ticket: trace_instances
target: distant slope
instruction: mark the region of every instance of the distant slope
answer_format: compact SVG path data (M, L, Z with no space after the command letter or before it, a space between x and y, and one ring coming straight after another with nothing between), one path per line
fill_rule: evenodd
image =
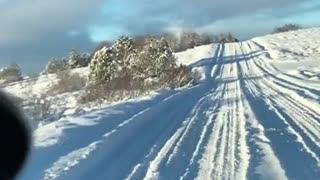
M320 55L320 28L313 28L311 29L306 29L289 32L282 33L270 35L265 36L252 39L253 41L258 43L266 49L272 57L273 59L278 60L287 60L296 61L309 60L318 59Z
M38 95L39 96L42 94L46 94L47 91L58 81L57 76L56 74L49 74L47 75L40 75L39 77L27 79L17 82L11 83L0 89L2 89L2 90L18 97L26 99L30 98L34 95ZM82 77L87 77L89 72L88 68L86 67L84 68L79 68L71 70L71 74L78 74Z

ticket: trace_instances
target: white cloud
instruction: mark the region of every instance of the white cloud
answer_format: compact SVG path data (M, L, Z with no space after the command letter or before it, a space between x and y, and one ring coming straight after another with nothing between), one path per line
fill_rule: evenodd
M46 36L50 35L50 33L65 32L74 28L85 28L90 20L96 13L103 1L99 0L67 0L69 1L61 0L24 0L22 1L16 1L6 2L4 6L0 6L0 22L1 26L0 31L0 46L28 42Z
M137 0L133 1L129 0L109 0L104 11L104 16L101 21L101 28L116 26L124 32L129 32L132 34L138 34L155 33L168 30L168 28L175 27L191 29L201 29L209 26L214 27L217 29L226 30L235 29L233 22L241 23L241 21L248 23L251 20L255 20L256 25L259 25L256 15L265 16L275 23L279 17L287 17L292 15L292 13L298 14L299 13L308 11L317 0L261 0L257 1L247 0L164 0L160 1L144 0ZM262 28L266 26L264 21L259 21ZM247 26L247 34L241 36L248 36L249 31ZM99 25L97 25L95 30L99 29ZM256 34L252 29L251 33ZM115 9L113 4L117 4ZM305 4L309 4L309 6L305 6Z
M195 28L200 31L206 29L211 32L228 31L233 30L237 36L248 37L254 35L258 32L265 32L268 24L274 22L276 18L280 18L284 19L289 16L306 11L311 8L316 12L314 4L319 0L261 0L257 1L247 0L164 0L160 1L148 0L30 0L0 0L0 66L11 61L15 61L31 69L37 66L36 70L42 67L50 57L60 57L67 54L71 48L76 48L89 51L95 47L92 41L104 40L105 38L112 39L122 34L133 35L139 35L151 33L157 33L169 30L172 28ZM253 30L241 25L241 22L247 24L251 22L258 26ZM261 24L256 17L257 14L265 15L267 19ZM237 29L234 28L234 24L237 24Z

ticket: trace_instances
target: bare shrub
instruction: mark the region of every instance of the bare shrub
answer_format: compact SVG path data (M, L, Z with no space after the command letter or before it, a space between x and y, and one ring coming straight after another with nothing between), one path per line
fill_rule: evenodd
M229 33L224 34L220 34L218 37L217 42L220 43L227 43L238 42L240 41L236 38L229 32Z
M38 122L48 120L52 115L52 103L44 96L32 96L34 97L29 100L27 100L23 102L20 107L28 118L29 119L35 122Z
M162 88L167 88L174 89L178 87L182 87L188 84L193 82L194 75L187 66L180 65L180 66L173 68L168 69L163 73L161 77L157 78L150 78L146 79L140 78L135 78L129 75L130 74L115 78L111 81L106 84L92 84L87 87L85 93L78 98L78 103L85 103L95 101L102 103L104 101L111 102L128 99L140 96L157 89Z
M5 84L14 82L19 81L21 81L23 79L20 67L15 63L13 63L9 65L9 66L2 69L0 69L0 84Z
M194 70L190 72L192 79L191 83L194 85L197 84L199 84L202 77L202 76L201 72L197 70Z
M88 66L91 60L92 56L90 53L85 53L81 54L77 52L74 48L73 50L71 50L67 64L69 69L73 69L77 68L86 67Z
M192 77L191 71L189 70L187 66L180 65L178 67L167 70L165 74L161 77L159 82L162 87L168 87L171 89L177 88L178 87L182 87L188 84L192 81L193 78Z
M52 105L50 101L45 98L37 98L34 103L34 111L35 115L34 118L35 116L38 120L42 121L40 120L44 120L46 119L50 116L51 112L50 110Z
M286 32L298 30L302 28L300 25L296 24L285 24L285 25L278 27L275 28L272 33L273 34L284 32Z
M67 70L68 68L67 61L65 60L60 60L53 58L51 59L50 59L43 72L41 72L42 75L46 74L50 74L59 73Z
M85 103L95 101L102 103L103 101L112 102L131 98L139 96L146 92L150 87L145 86L143 80L141 79L135 79L131 76L129 75L125 75L123 76L114 78L113 80L105 84L104 83L96 84L91 84L86 88L85 93L84 93L79 97L78 98L78 102L81 103Z
M106 95L106 91L104 87L105 86L99 85L89 85L91 86L87 86L87 89L86 87L85 92L78 97L77 98L77 102L80 104L86 104L84 103L95 101L99 102L104 100L104 98L102 98Z
M83 77L82 77L78 74L71 74L70 72L66 71L57 74L58 82L53 85L47 93L49 95L56 95L62 93L76 91L80 90L84 87L86 86L86 82L87 80Z

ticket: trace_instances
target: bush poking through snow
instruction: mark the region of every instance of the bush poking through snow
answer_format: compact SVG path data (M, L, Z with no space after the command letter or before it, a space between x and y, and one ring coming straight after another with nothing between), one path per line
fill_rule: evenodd
M69 69L79 68L88 66L91 60L91 54L87 53L84 53L80 55L76 50L72 50L68 58L64 58L61 60L55 58L51 58L46 66L46 68L41 73L42 75L47 74L52 74L59 73L65 71Z
M148 78L145 79L141 78L136 78L129 75L125 76L117 77L105 84L91 84L86 88L85 93L78 97L78 103L83 104L94 101L100 104L104 102L114 102L121 101L140 96L146 95L152 91L162 88L167 88L174 89L178 87L182 87L191 83L193 83L193 79L195 76L190 71L188 67L182 65L180 66L166 70L164 72L160 77Z
M275 28L272 33L273 34L284 32L286 32L298 30L303 28L299 25L297 24L285 24L285 25L278 27Z
M25 101L20 105L23 110L25 115L31 120L34 122L46 121L47 120L51 118L52 114L51 109L52 105L51 102L44 97L43 96L41 97L34 96L32 99Z
M91 60L91 54L87 53L82 54L80 55L77 51L73 49L74 50L71 50L69 57L68 63L69 69L73 69L77 68L86 67L88 66Z
M7 67L0 70L0 84L4 84L14 82L19 81L23 79L22 76L20 68L16 63L13 63Z
M231 34L232 33L229 33L225 34L221 34L218 38L218 42L221 43L227 43L238 42L240 41Z
M167 41L163 38L159 39L153 38L149 38L145 43L144 48L135 49L133 40L127 37L122 37L114 43L113 47L105 47L95 53L94 57L90 65L90 84L87 88L85 93L78 98L79 102L84 103L94 101L105 101L112 102L140 96L154 90L161 88L169 88L173 89L179 87L185 86L192 81L193 77L190 69L183 65L178 66Z
M70 69L72 69L82 67L81 64L80 54L75 50L73 50L75 49L71 50L69 57L68 64Z
M79 75L80 74L73 74L69 73L71 72L65 71L57 74L57 79L58 79L57 83L54 84L46 94L50 96L55 95L62 93L76 91L80 90L86 86L87 80Z
M89 66L90 62L91 62L92 56L90 53L83 53L80 58L81 60L81 67L85 67Z
M151 38L146 43L144 47L140 53L138 59L134 65L135 71L139 75L137 76L141 77L145 79L148 78L152 78L156 77L160 78L161 75L166 71L176 67L176 60L171 50L167 41L163 38L159 39Z
M78 100L77 98L79 104L85 104L89 102L98 102L100 105L104 102L114 102L121 101L136 97L143 95L144 95L148 92L146 90L142 85L140 82L141 88L134 88L130 89L131 86L126 85L125 79L121 79L123 80L117 80L117 84L116 81L111 81L114 83L104 84L92 84L86 88L85 93L78 97ZM135 84L136 87L140 86L137 84ZM130 83L133 84L135 83ZM123 88L118 88L121 87Z
M50 59L45 69L41 74L50 74L59 73L67 70L68 69L68 65L66 60Z
M176 68L176 61L169 46L167 41L164 38L160 39L150 38L146 43L142 50L138 53L136 49L134 49L134 44L133 40L127 37L122 37L114 43L113 47L107 48L105 47L95 53L95 54L90 65L90 73L89 78L92 83L97 84L108 84L112 81L118 81L123 78L132 80L137 79L144 80L148 78L159 78L171 70Z
M131 68L132 63L135 57L135 50L133 47L133 39L126 37L122 37L115 42L113 46L108 48L104 47L96 52L90 64L90 73L89 77L90 81L96 84L107 83L113 79L113 78L120 77L122 72L129 72Z
M187 85L192 82L193 78L188 67L181 65L178 67L177 67L166 70L162 77L160 79L160 84L164 87L168 87L171 89L177 88L178 87L182 87Z

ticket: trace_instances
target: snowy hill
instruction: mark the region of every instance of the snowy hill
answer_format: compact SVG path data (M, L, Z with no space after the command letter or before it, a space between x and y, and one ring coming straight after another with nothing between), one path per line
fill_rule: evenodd
M80 94L81 90L59 94L52 94L48 93L54 86L59 80L58 74L50 74L46 75L41 75L35 78L25 78L24 80L7 84L3 87L0 90L2 90L22 101L26 105L21 105L28 117L31 110L28 109L32 109L30 104L32 104L36 101L42 101L44 100L50 102L50 107L51 113L56 114L67 114L71 112L75 112L75 110L79 104L75 104L75 98ZM70 74L76 74L80 77L86 80L89 72L88 68L80 68L76 69L70 70ZM33 128L37 128L39 125L49 123L44 121L39 124L39 121L33 120L29 116L31 125L32 124Z
M50 74L46 75L42 75L36 78L29 78L22 81L11 83L2 88L4 91L21 98L27 99L34 95L38 95L45 94L54 84L58 79L56 74ZM73 74L78 74L83 77L87 77L89 72L88 68L86 67L84 68L73 69L71 72Z
M202 72L203 82L196 86L175 91L160 91L152 96L135 99L79 115L71 115L36 129L34 133L34 147L28 164L18 179L25 180L43 179L48 180L110 179L114 180L121 179L193 179L206 180L210 179L251 180L268 179L283 180L288 179L299 180L304 179L308 180L319 179L320 175L320 43L320 29L310 29L255 38L246 42L202 46L176 54L180 63L184 63ZM16 91L12 85L7 91Z

